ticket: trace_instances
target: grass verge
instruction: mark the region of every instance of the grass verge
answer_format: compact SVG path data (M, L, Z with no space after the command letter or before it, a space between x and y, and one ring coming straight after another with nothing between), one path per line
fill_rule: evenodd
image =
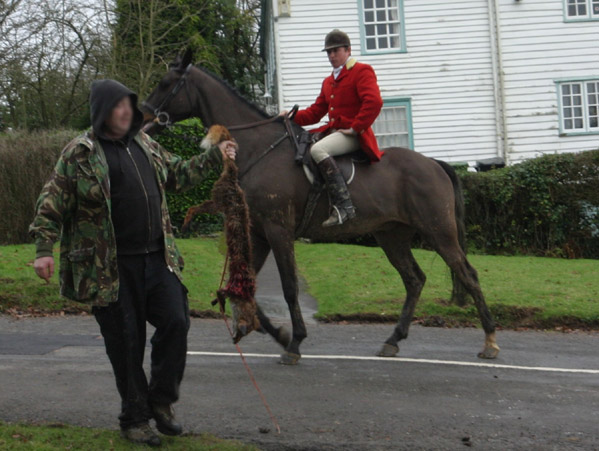
M551 328L555 326L599 329L599 265L596 260L571 260L533 257L472 255L468 258L478 272L482 288L496 321L503 327L532 327ZM405 293L401 279L379 248L334 244L297 244L297 257L300 270L307 280L311 294L319 300L318 317L323 320L364 319L368 320L395 319L401 310ZM478 316L473 304L462 308L449 304L451 285L450 273L442 259L434 251L414 250L415 257L428 279L416 311L416 316L429 325L478 324Z
M599 329L599 265L596 260L569 260L552 258L472 255L468 258L478 271L482 287L490 307L498 323L504 327L538 327L542 328L565 327ZM379 248L334 244L311 244L297 243L296 250L299 269L308 282L310 292L318 299L320 320L394 321L401 310L405 293L401 279ZM57 275L48 286L36 277L31 266L34 252L32 245L0 246L0 312L11 313L15 311L35 312L82 311L82 305L65 300L58 295ZM448 300L451 290L451 281L448 269L438 255L429 251L415 250L414 255L428 278L415 315L426 325L466 325L479 324L474 305L462 308L449 304ZM220 280L223 261L218 238L178 239L178 244L186 260L185 282L190 292L190 308L199 313L217 311L210 305Z
M57 268L51 282L47 284L36 276L32 266L35 252L33 244L0 246L0 313L27 314L44 314L62 312L68 313L89 312L87 305L67 300L59 295ZM209 305L213 299L220 280L224 258L218 250L220 240L209 238L183 239L177 241L187 261L183 280L189 291L190 308L196 316L205 316L216 315L217 309ZM58 264L58 252L55 248L55 263Z
M38 451L65 450L125 450L148 449L148 447L133 444L121 438L118 431L70 426L62 424L41 425L13 424L0 422L0 449L7 450L34 450ZM175 437L162 436L163 444L160 449L171 450L230 451L251 451L258 450L258 448L235 441L224 440L208 434Z

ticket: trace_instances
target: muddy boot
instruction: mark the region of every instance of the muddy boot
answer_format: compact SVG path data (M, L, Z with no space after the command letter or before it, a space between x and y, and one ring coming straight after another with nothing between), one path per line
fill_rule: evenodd
M325 180L331 201L333 210L331 215L327 220L322 223L323 228L342 224L347 221L355 217L355 212L345 180L333 157L328 157L320 162L317 166Z
M147 422L142 424L125 429L121 429L121 436L126 439L134 443L143 444L154 447L157 447L161 445L161 440L155 433Z
M168 404L169 405L152 405L152 413L155 420L158 431L163 434L173 436L182 434L182 427L180 423L178 423L175 417L175 413L172 405Z

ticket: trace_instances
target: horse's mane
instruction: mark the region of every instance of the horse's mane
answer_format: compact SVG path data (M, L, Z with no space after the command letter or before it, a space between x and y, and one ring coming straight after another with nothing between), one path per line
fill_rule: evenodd
M264 109L254 102L248 99L235 87L230 84L230 83L208 69L202 66L194 65L194 67L210 77L222 85L226 88L232 93L241 101L259 114L266 119L273 117L264 110ZM305 129L293 121L291 121L292 128L298 134L305 130Z
M240 100L243 102L266 119L271 117L264 109L254 102L246 98L237 88L233 86L228 82L209 70L204 67L195 65L193 66L224 86L231 92Z

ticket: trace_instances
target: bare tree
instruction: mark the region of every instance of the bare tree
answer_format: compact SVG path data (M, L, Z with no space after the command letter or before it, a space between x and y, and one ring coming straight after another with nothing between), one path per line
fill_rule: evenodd
M0 42L0 118L10 126L27 128L84 127L88 125L86 105L90 82L100 76L109 76L123 82L143 96L148 94L164 72L169 61L186 46L195 51L195 62L211 69L248 94L256 96L256 86L262 82L262 64L258 57L258 32L261 0L44 0L0 0L0 32L3 38Z
M106 64L109 57L107 37L109 35L101 5L89 5L80 0L49 0L42 2L22 0L12 0L10 7L0 9L0 30L4 38L0 45L2 60L0 64L0 98L11 124L16 127L43 128L72 125L84 116L83 107L86 103L89 82L94 79Z
M246 94L252 94L254 80L261 80L262 76L255 73L260 72L257 43L260 14L260 0L181 0L176 2L165 0L115 0L113 31L114 41L113 52L115 64L114 74L124 78L142 96L148 94L165 70L168 62L186 46L194 51L194 62L210 69L240 88Z
M131 84L131 88L143 95L149 92L160 75L164 73L168 59L189 44L189 35L179 31L197 20L202 13L202 8L196 9L187 7L186 2L175 2L164 0L117 0L111 9L105 15L113 19L111 25L113 36L113 75L123 77Z

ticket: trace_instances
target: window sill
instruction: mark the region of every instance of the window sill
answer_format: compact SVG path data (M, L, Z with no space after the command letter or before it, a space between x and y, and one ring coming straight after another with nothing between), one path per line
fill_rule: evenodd
M563 132L563 131L559 133L559 137L581 136L588 135L599 135L599 130L595 131L590 131L570 132Z
M384 50L370 51L366 51L362 50L360 54L366 56L376 55L397 54L403 54L408 53L406 49L396 49L392 50Z
M564 21L565 23L580 22L595 22L599 21L599 17L595 17L591 18L586 17L584 18L565 18Z

